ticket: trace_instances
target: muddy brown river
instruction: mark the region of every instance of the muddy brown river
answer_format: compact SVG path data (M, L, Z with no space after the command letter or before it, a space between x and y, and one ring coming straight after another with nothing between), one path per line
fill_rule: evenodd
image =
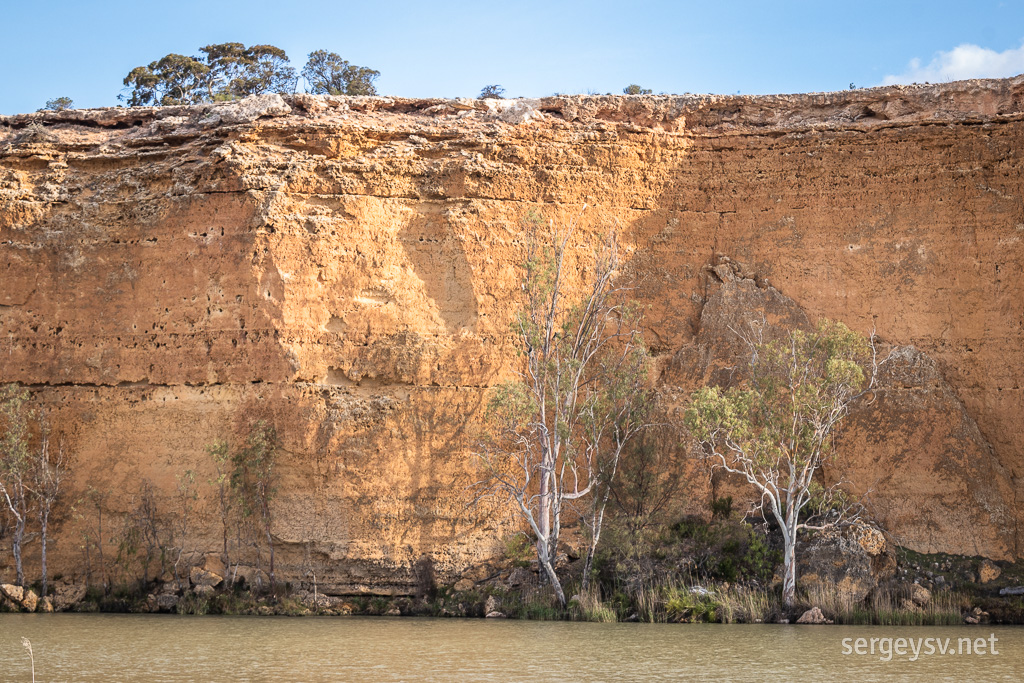
M29 637L34 651L36 681L105 681L664 681L686 679L745 680L825 680L837 683L894 680L1021 680L1024 676L1024 627L845 627L839 626L592 624L585 623L407 618L317 618L67 614L47 615L0 614L0 681L31 681L30 658L20 639Z

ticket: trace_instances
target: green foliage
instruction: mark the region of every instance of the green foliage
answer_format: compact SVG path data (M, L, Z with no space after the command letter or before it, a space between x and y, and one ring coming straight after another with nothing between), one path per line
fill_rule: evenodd
M697 579L714 581L768 583L782 559L778 550L772 549L765 534L744 521L730 518L714 518L710 524L698 517L686 517L675 524L665 536L664 541L669 547L677 544L689 559L692 573Z
M665 603L665 607L669 620L674 621L696 623L704 622L708 623L717 621L721 604L714 592L692 588L683 587L672 591Z
M733 500L731 496L723 496L712 501L711 506L712 518L729 518L732 514L733 504Z
M613 606L601 601L599 592L594 590L585 591L576 598L570 601L568 610L569 618L575 621L581 621L599 623L613 623L618 621L617 613Z
M188 56L172 53L146 66L135 67L125 78L123 84L129 91L128 106L195 104L206 101L230 100L256 94L294 91L296 76L284 51L272 45L256 45L248 47L241 43L225 43L200 47L203 57Z
M269 505L277 490L276 459L278 448L276 429L264 420L260 420L251 427L245 442L245 446L232 454L231 459L233 468L230 479L232 487L238 495L238 501L245 516L258 515L269 515Z
M0 448L0 481L4 481L3 476L27 470L29 459L29 422L33 414L28 405L30 395L28 391L13 384L0 387Z
M373 83L381 74L376 70L351 64L335 53L322 50L317 50L309 54L308 60L301 73L302 77L306 80L308 93L317 94L344 95L354 96L361 95L376 95L377 91Z
M210 67L198 58L172 53L148 65L134 68L125 78L123 82L125 88L131 88L127 106L195 104L211 98L214 93L211 85Z
M513 566L520 567L528 567L533 553L532 543L527 535L522 533L518 533L510 536L504 541L505 549L505 556L512 561Z
M391 608L391 603L389 599L384 597L372 597L369 602L369 610L371 614L378 615L384 615Z
M686 424L698 441L717 444L726 441L736 444L732 451L749 459L753 469L763 472L773 471L782 462L792 463L797 469L832 453L833 443L831 428L845 412L845 406L865 385L867 377L864 367L870 359L871 347L866 339L840 322L823 320L813 332L794 330L787 339L754 344L747 385L732 388L706 387L696 392L686 413Z
M627 95L643 95L652 94L653 91L650 89L646 89L637 84L631 84L623 89L623 93Z
M232 453L231 458L232 470L230 478L231 488L235 492L237 505L243 519L254 521L269 550L269 576L272 589L275 584L275 548L271 531L273 520L271 503L277 492L278 480L276 465L279 443L275 427L263 419L251 425L243 447Z
M63 96L48 100L40 111L61 111L73 108L74 104L72 99L65 96Z
M176 606L176 612L181 615L190 615L201 616L211 613L211 600L207 597L198 595L188 590L180 599Z
M508 381L498 385L492 390L488 401L487 412L487 421L503 424L517 430L526 427L537 409L536 404L528 386L523 381Z
M206 55L206 62L209 66L209 87L211 98L232 99L252 95L276 92L291 92L295 89L296 75L284 50L272 45L257 45L246 47L240 43L225 43L205 46L199 50Z
M831 426L845 413L846 404L865 386L866 374L863 366L870 358L871 348L865 339L841 323L825 320L811 333L795 329L787 339L754 344L746 385L724 389L715 386L702 388L695 393L685 416L687 426L698 441L716 447L724 444L734 458L749 461L749 469L760 474L771 474L784 462L799 468L831 454L833 445Z
M484 86L477 99L504 99L505 89L501 86L496 84Z
M522 619L541 621L549 621L562 620L564 613L553 596L536 593L531 593L525 597L523 602L518 610L512 610L509 616Z

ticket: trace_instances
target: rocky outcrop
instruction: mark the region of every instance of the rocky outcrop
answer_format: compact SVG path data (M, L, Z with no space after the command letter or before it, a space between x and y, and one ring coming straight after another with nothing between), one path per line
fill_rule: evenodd
M897 541L919 550L1020 558L1022 366L1024 359L1024 203L1021 199L1024 78L793 96L567 97L505 102L357 97L273 96L229 104L36 113L0 119L0 380L29 386L76 452L75 487L100 490L105 522L123 517L144 480L153 484L161 510L172 515L177 474L191 468L201 483L214 476L204 447L220 437L238 439L257 416L274 421L282 438L281 484L274 507L279 579L316 574L325 593L413 592L416 562L429 557L440 578L451 578L499 551L513 518L498 506L466 507L479 472L470 452L488 388L509 375L514 353L509 331L525 250L521 223L530 210L560 222L582 213L571 270L583 276L593 235L615 226L638 298L648 307L646 335L666 393L680 400L700 381L727 376L739 350L727 327L752 306L772 306L793 322L831 316L900 349L876 400L852 416L842 436L841 468L826 473L866 494ZM69 549L97 522L85 513L59 523L52 571L85 572ZM213 553L222 545L213 491L204 489L197 508L193 547Z
M833 622L824 616L819 607L814 607L808 610L807 610L797 619L796 623L804 625L813 625L832 624Z
M986 559L980 563L978 571L978 582L982 584L986 584L999 578L1002 573L1000 567L990 560Z
M819 586L838 596L840 600L848 604L860 603L876 588L892 579L896 572L896 560L882 533L867 524L859 523L846 527L827 530L816 534L800 546L798 556L798 575L801 586L807 590Z
M8 605L17 610L28 612L35 612L39 602L39 598L37 594L30 589L15 585L9 584L0 584L0 598L6 601Z

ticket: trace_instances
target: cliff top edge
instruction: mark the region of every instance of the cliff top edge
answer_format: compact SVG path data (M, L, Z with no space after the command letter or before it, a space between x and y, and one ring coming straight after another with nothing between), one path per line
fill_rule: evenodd
M15 129L36 125L49 127L76 126L109 129L135 128L171 118L177 123L202 127L245 124L282 117L328 122L339 117L369 115L374 117L405 116L440 119L436 122L458 125L459 119L482 118L517 125L549 120L582 123L607 121L660 129L695 128L745 127L803 127L820 124L878 123L896 120L919 120L954 121L968 119L986 119L1018 115L1024 112L1024 75L1003 79L975 79L936 84L897 85L829 92L763 95L560 95L538 98L499 99L445 98L414 98L379 96L342 96L299 94L251 96L237 101L175 106L141 107L117 107L34 112L0 117L0 126Z

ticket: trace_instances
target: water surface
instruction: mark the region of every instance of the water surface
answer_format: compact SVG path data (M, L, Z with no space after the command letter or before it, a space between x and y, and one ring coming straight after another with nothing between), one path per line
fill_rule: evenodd
M850 627L832 626L627 624L352 617L319 618L64 614L0 614L0 680L31 681L28 657L20 638L29 637L35 652L37 681L143 681L166 682L195 681L662 681L685 679L749 680L784 679L880 681L899 677L905 680L1020 680L1024 668L1024 627ZM855 655L856 638L864 638L866 652L871 638L935 638L938 646L948 638L952 652L914 655L909 646L905 655L897 655L881 641L874 642L875 654ZM963 654L956 653L959 638L988 639L994 635L996 654Z

